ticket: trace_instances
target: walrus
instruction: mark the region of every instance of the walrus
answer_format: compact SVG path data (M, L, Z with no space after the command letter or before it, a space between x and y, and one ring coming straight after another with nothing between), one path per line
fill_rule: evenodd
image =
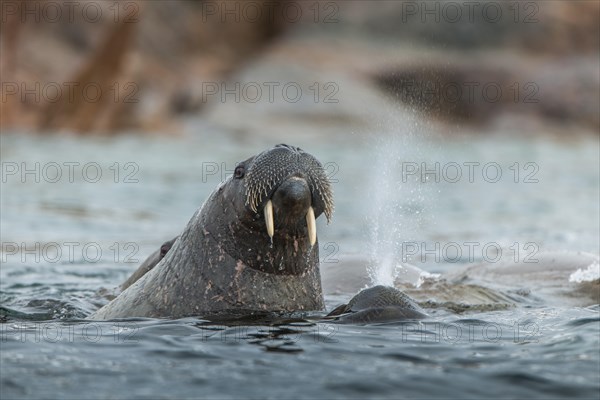
M316 221L322 214L330 222L334 210L333 193L331 184L321 163L313 156L297 147L281 144L237 164L233 174L218 186L193 216L181 234L176 238L165 254L155 254L122 286L123 292L88 318L99 320L130 317L164 317L177 318L218 311L237 310L254 310L284 312L324 310L324 303L320 275Z
M142 263L138 269L118 288L121 290L125 290L153 268L160 262L171 248L178 237L172 239L165 242Z
M335 321L341 323L365 324L400 321L408 319L420 319L427 318L427 316L414 300L404 293L397 289L392 287L380 285L376 285L362 290L350 300L348 304L344 304L337 307L328 314L325 318L334 318Z

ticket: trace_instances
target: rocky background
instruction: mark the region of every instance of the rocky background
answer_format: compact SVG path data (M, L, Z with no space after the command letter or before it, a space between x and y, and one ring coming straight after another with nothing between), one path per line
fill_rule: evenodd
M422 1L101 1L1 0L1 102L0 127L2 131L44 132L64 131L85 134L117 134L121 132L176 134L186 130L187 121L199 119L245 133L286 128L303 132L317 128L322 132L332 125L357 130L398 109L422 115L444 131L463 130L475 132L529 130L567 135L577 132L598 134L600 125L600 1L480 1L476 2Z

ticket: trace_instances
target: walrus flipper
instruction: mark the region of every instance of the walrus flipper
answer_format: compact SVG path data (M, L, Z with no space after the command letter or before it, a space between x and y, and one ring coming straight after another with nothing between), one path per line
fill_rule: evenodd
M177 236L171 240L164 242L161 247L151 254L140 266L120 287L122 291L126 289L133 284L142 277L153 268L161 261L171 248L179 236Z

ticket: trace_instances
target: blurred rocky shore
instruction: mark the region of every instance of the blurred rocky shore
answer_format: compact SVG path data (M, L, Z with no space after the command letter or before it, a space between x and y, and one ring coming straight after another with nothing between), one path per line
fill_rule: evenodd
M100 1L2 0L1 52L2 95L0 121L1 131L100 133L138 132L177 133L185 129L186 121L200 119L245 133L285 128L302 132L317 129L322 132L332 125L355 130L376 122L394 110L420 115L443 129L456 126L477 132L527 129L565 134L600 131L600 1L488 1L466 2L438 1L123 1Z

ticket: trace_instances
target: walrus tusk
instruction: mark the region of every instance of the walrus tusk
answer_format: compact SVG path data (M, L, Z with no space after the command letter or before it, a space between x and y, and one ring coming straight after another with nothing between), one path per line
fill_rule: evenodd
M265 220L267 228L267 232L270 238L273 238L274 232L274 224L273 207L272 202L270 199L265 206L264 210Z
M306 218L310 243L311 247L315 244L317 236L316 223L314 211L311 205L308 210L306 216Z

